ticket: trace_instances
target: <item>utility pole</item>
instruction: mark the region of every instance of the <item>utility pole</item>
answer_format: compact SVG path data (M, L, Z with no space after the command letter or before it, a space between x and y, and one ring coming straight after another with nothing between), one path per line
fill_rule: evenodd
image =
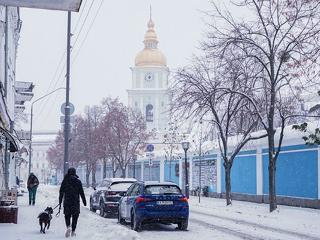
M66 95L65 114L64 135L64 174L66 174L68 170L69 166L69 149L70 129L70 103L69 99L70 85L70 65L71 45L71 11L68 11L68 17L67 38L67 59L66 80Z
M4 84L4 93L5 97L7 97L7 93L8 77L8 35L9 23L8 10L8 6L6 6L5 9L5 62L4 71L5 75ZM8 190L9 188L9 159L10 157L8 152L9 146L10 145L9 141L6 136L5 150L4 159L4 169L5 185L5 189ZM10 116L7 117L10 119Z

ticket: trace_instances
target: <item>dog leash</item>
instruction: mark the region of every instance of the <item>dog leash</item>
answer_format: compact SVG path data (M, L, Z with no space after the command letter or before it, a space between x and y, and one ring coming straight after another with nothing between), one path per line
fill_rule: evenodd
M60 212L61 208L59 208L59 210L55 216L58 217L60 216ZM53 208L53 210L57 208L57 207L61 205L59 203L57 206Z
M61 211L60 207L59 210L55 216L58 217L60 216L60 209Z
M52 209L54 210L59 206L61 205L59 204Z

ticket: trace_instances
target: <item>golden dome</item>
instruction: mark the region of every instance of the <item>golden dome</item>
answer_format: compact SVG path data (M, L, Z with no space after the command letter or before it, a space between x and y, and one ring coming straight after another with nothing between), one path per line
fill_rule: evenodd
M137 54L136 58L135 59L135 66L166 66L166 58L164 55L157 47L158 44L157 35L154 29L154 23L150 17L150 19L148 23L148 29L146 33L144 39L143 43L144 41L145 48Z

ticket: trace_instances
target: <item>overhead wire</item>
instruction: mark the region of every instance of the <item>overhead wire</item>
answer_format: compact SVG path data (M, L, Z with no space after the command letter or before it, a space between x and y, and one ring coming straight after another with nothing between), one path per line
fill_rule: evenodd
M85 43L94 24L99 13L104 2L104 0L101 0L96 12L94 16L82 41L75 56L72 61L72 65L73 65L81 50ZM92 1L84 21L83 22L79 31L77 34L77 36L72 48L71 51L73 51L76 44L77 43L81 33L87 20L89 15L90 10L91 11L93 4L94 1ZM59 78L58 76L57 80L54 85L54 89L58 84L59 83L60 84L64 78L61 78L61 77L64 72L66 64L64 64L64 66L60 73ZM58 95L56 95L54 99L54 102L56 102ZM46 120L48 117L48 115L47 115L44 121L42 122L46 122ZM78 25L77 23L75 28L75 30ZM44 107L43 109L40 109L43 111ZM49 100L45 101L48 102L48 101Z
M66 64L65 62L61 70L60 67L64 59L65 59L66 52L65 50L60 60L53 77L46 92L47 93L52 89L53 89L57 87L59 81L61 78L64 71L65 71ZM85 19L82 22L81 19L85 11L85 7L87 3L87 0L85 0L82 10L78 18L74 28L73 31L74 32L76 31L81 21L82 23L82 25L79 32L78 31L77 38L80 35L84 25L85 25L86 21L91 10L93 5L94 1L92 1L86 15ZM41 105L38 117L41 116L41 115L45 108L48 102L50 101L51 97L50 95ZM60 72L57 78L57 75L60 68L60 71ZM54 81L55 79L55 82L52 88L51 87ZM73 46L74 47L75 43ZM71 51L73 50L72 48Z
M78 49L78 50L73 59L72 63L73 65L75 61L79 55L80 52L85 43L92 28L99 13L104 2L104 0L101 0L101 1L98 8L92 21L87 31L85 36Z

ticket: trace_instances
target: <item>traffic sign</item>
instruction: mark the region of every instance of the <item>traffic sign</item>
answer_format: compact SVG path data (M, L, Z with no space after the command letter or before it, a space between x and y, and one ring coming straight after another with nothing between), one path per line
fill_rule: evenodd
M150 144L148 144L147 147L147 152L153 152L154 150L154 145Z
M74 105L71 103L69 103L70 111L70 115L72 115L74 113L75 109ZM66 102L65 104L64 102L61 106L61 112L64 116L65 114Z

